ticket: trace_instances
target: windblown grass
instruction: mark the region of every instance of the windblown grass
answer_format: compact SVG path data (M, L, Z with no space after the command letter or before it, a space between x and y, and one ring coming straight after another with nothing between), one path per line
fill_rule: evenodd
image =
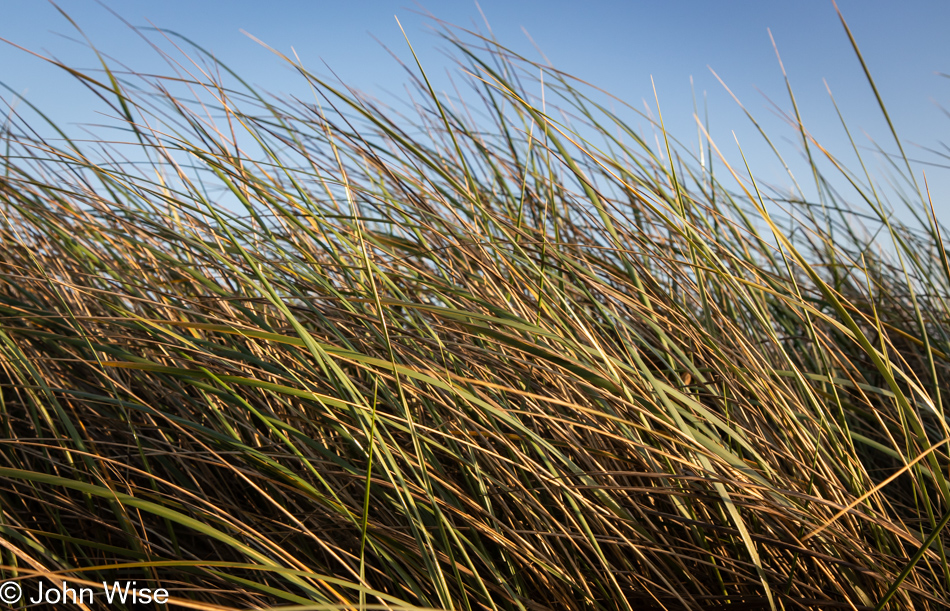
M42 138L14 112L6 127L0 196L0 460L0 531L6 578L99 582L124 577L169 589L175 601L204 609L308 605L314 609L720 609L945 608L950 604L948 438L944 399L950 394L950 268L925 190L898 164L921 222L912 227L889 216L872 176L838 167L871 212L864 222L826 187L820 202L778 201L760 189L741 159L726 160L706 137L701 163L657 124L658 148L644 141L581 82L521 58L490 40L446 30L471 80L468 106L436 94L415 64L414 120L318 77L287 57L314 89L312 100L278 99L257 91L186 40L193 63L170 59L168 76L69 71L108 103L123 133L93 141ZM801 130L817 179L836 160Z

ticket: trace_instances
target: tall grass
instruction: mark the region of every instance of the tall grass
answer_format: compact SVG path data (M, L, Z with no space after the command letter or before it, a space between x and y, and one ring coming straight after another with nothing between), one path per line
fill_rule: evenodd
M418 63L406 66L413 85L405 115L310 72L295 59L283 57L313 89L310 100L278 98L257 90L196 45L166 33L167 75L130 74L103 58L102 70L82 72L57 64L100 96L118 127L91 140L72 140L20 101L5 126L0 186L0 538L5 578L95 584L120 578L170 590L173 602L189 608L437 609L944 609L950 604L948 446L950 268L925 186L902 161L893 168L921 222L911 225L889 215L878 179L859 167L846 169L797 122L822 200L784 200L764 191L741 158L727 159L704 132L699 160L667 133L657 116L654 145L607 107L597 91L551 67L537 65L487 38L445 29L468 79L467 105L435 92ZM863 219L827 185L851 181Z

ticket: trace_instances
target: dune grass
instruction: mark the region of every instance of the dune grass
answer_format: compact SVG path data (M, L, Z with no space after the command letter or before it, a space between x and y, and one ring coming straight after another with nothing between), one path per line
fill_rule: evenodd
M99 583L120 578L169 589L174 603L192 608L405 609L945 609L950 602L947 397L950 393L950 268L926 188L903 161L893 167L920 222L904 222L889 214L877 176L841 165L799 126L818 185L851 181L862 215L824 186L821 201L781 200L758 184L741 158L725 159L700 125L703 155L693 155L656 121L654 144L609 109L596 90L550 67L534 64L489 39L446 28L468 81L467 104L433 91L420 64L409 64L405 113L318 77L288 56L314 93L311 99L276 98L254 88L195 44L166 33L167 75L140 75L103 58L102 71L65 70L100 96L117 127L81 141L21 118L22 100L4 127L0 193L0 536L5 579Z

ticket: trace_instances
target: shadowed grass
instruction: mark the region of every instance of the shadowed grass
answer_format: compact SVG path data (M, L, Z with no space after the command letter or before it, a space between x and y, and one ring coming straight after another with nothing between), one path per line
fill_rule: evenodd
M5 127L0 194L0 536L7 579L55 578L93 584L125 577L162 588L193 608L406 609L794 609L945 608L950 601L946 524L950 515L950 432L943 408L950 368L950 266L927 192L914 188L907 200L922 222L913 227L891 217L868 170L850 171L809 135L796 111L793 123L805 142L822 202L787 201L764 191L742 159L726 159L700 124L702 161L695 159L656 121L657 147L652 147L589 86L469 32L445 29L469 81L469 105L436 93L418 61L408 72L415 85L406 116L308 71L293 58L282 57L311 85L313 99L278 99L253 88L199 47L170 33L167 76L104 71L83 73L59 64L100 96L114 116L113 133L88 141L44 138L13 110ZM857 214L827 185L848 180L872 216ZM917 185L909 165L893 168L900 180Z

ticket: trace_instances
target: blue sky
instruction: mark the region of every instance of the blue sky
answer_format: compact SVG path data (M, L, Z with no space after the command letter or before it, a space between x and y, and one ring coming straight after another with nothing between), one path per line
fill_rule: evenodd
M849 160L848 145L824 86L826 79L861 146L867 131L888 151L896 150L830 0L746 0L655 2L481 0L481 7L499 41L534 58L539 57L521 29L525 29L556 67L602 87L641 109L655 106L650 78L654 78L668 129L683 141L695 141L690 76L698 95L707 94L713 136L735 161L734 130L761 178L776 183L788 182L777 163L772 163L756 131L708 69L716 71L791 157L795 157L795 133L773 113L765 95L786 111L791 108L767 29L771 28L800 105L806 126L826 145ZM419 10L429 10L440 18L463 26L485 28L474 0L422 3L399 1L203 0L104 1L135 25L153 24L180 32L208 47L251 81L270 91L306 94L306 86L293 71L239 30L246 30L284 53L294 48L306 65L325 74L324 62L348 84L373 93L400 92L406 77L374 37L408 61L409 51L393 16L398 16L429 73L442 75L451 65ZM950 122L939 106L950 108L950 80L935 73L950 73L950 2L940 0L896 2L879 0L839 0L839 5L856 37L910 156L936 162L945 161L917 147L939 148L948 138ZM0 80L75 131L79 124L101 122L94 99L65 75L10 45L0 45ZM78 67L94 67L94 59L75 38L75 31L52 5L38 0L5 0L0 37L35 51L54 55ZM63 0L60 4L101 50L139 71L164 69L155 54L94 0ZM937 167L917 166L926 170L938 206L950 196L950 171Z

